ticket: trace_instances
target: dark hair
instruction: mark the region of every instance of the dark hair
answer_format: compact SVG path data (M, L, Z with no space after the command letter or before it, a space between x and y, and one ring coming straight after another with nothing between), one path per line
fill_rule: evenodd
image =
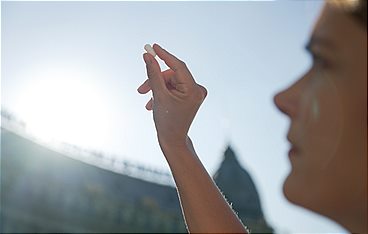
M327 0L327 3L341 10L351 16L367 30L367 0Z

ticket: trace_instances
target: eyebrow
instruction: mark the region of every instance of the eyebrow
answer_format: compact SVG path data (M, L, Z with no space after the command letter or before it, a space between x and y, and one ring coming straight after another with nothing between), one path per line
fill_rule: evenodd
M336 48L335 44L330 40L326 38L314 35L313 35L307 44L306 43L305 49L310 52L312 52L312 47L315 45L321 45L326 48L331 50L335 50Z

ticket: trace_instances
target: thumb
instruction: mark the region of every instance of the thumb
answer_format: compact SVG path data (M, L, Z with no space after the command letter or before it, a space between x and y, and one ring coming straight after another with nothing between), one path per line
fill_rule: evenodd
M160 67L157 61L152 55L148 53L144 53L143 56L145 63L146 63L147 75L150 81L150 85L152 89L153 93L162 92L166 87L164 79L163 79Z

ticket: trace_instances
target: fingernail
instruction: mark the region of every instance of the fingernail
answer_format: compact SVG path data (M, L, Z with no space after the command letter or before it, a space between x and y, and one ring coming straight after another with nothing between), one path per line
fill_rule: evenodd
M158 49L166 51L165 50L162 46L159 45L159 44L155 44L153 45L158 47Z
M143 56L144 60L147 65L151 64L151 60L146 52L144 55L143 53Z

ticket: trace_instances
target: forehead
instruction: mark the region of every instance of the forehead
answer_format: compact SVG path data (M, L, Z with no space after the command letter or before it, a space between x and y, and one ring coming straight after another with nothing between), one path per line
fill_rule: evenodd
M358 45L354 43L361 45L362 38L366 40L366 30L353 19L354 18L338 9L326 3L322 11L320 16L316 23L311 37L322 39L319 41L327 41L335 47L343 49L349 49L346 47Z

